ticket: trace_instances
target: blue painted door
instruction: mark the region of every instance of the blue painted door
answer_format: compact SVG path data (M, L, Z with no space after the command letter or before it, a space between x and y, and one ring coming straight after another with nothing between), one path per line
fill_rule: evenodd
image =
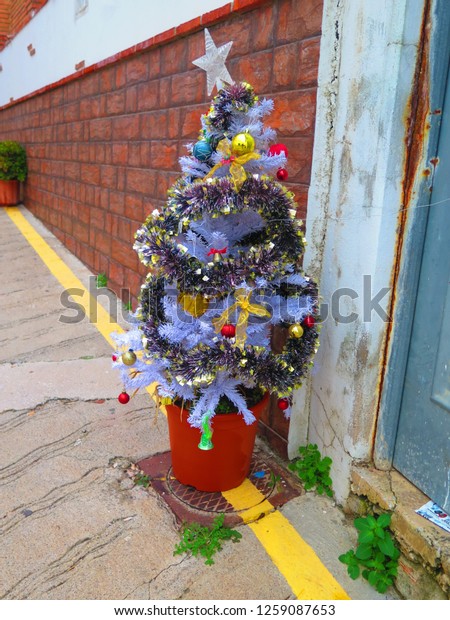
M394 465L399 471L446 511L450 511L450 81L447 76L447 82L442 121L438 145L437 162L430 203L425 240L403 394L394 455Z

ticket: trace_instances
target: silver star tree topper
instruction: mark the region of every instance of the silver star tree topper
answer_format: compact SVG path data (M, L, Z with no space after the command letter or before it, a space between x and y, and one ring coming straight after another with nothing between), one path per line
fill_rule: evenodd
M208 96L211 94L215 84L219 91L223 82L230 84L234 83L225 65L225 61L234 42L227 43L218 48L216 46L208 30L205 27L205 55L194 60L193 64L206 71L207 75L207 84Z

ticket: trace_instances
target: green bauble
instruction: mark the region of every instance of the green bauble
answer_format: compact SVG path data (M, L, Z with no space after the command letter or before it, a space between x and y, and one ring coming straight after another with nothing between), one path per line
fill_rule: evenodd
M194 145L193 150L193 154L198 160L202 162L206 162L210 157L212 153L212 148L210 144L205 140L200 140Z

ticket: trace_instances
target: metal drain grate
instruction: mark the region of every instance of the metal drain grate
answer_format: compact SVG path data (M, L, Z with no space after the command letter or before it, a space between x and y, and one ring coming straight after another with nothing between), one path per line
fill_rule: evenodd
M232 505L228 503L220 492L208 492L200 491L190 486L186 486L180 483L177 479L173 477L171 468L170 467L167 478L167 484L170 491L182 502L194 509L204 511L216 513L229 513L236 512ZM268 499L276 487L276 478L267 464L263 461L259 459L253 459L250 472L248 477L264 496L264 499Z
M190 486L186 486L182 484L171 475L171 468L167 480L167 485L169 490L178 500L195 510L199 510L214 513L228 513L234 511L233 507L228 503L220 492L202 492Z
M220 492L206 492L181 484L172 474L170 451L141 461L137 465L151 480L152 487L161 497L175 515L178 521L191 522L195 521L205 524L210 524L217 514L225 514L225 524L230 525L238 525L241 521L239 514ZM248 478L264 496L261 502L268 499L275 508L281 506L289 500L301 494L301 487L271 456L264 453L256 453L253 458Z

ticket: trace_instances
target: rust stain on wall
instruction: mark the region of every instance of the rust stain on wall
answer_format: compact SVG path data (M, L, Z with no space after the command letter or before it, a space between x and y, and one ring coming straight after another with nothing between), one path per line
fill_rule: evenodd
M396 235L397 239L396 255L391 275L390 284L392 292L388 314L392 318L397 301L397 290L404 240L404 234L410 211L411 202L414 197L416 180L420 176L428 176L431 172L429 168L419 171L420 167L423 163L424 150L430 128L429 115L440 111L430 111L430 57L431 0L425 2L422 18L421 34L416 61L415 73L411 95L404 112L405 136L405 160L402 181L402 207L398 216ZM380 373L376 419L372 442L372 452L375 442L378 419L392 333L393 325L391 319L387 325L387 330Z

